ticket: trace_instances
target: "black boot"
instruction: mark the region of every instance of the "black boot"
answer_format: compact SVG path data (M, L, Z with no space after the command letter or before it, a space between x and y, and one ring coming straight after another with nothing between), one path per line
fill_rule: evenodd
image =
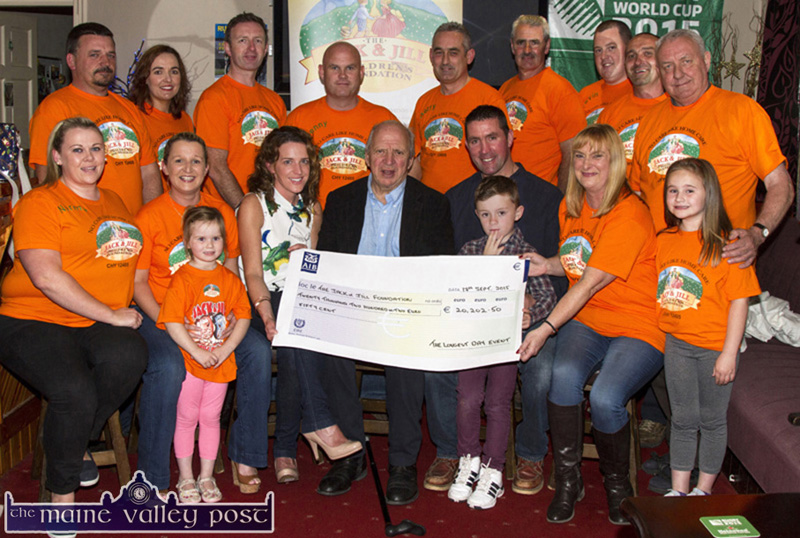
M548 413L553 450L555 474L555 493L547 511L547 521L554 523L565 523L571 520L574 516L575 503L583 499L585 492L580 472L583 438L583 410L582 405L570 406L559 406L547 400Z
M618 525L626 525L630 523L621 515L620 506L623 499L634 495L629 475L630 451L630 422L628 421L620 430L612 434L607 434L594 430L593 433L599 457L600 470L604 478L604 483L609 509L609 522Z

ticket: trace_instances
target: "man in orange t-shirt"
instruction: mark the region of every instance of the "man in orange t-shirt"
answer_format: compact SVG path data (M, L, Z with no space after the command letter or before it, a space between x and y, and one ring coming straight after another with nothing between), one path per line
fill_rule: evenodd
M256 76L265 59L267 50L267 37L264 21L256 15L245 12L231 19L226 27L224 47L225 53L230 59L230 71L202 93L194 112L194 121L197 133L208 145L209 177L205 188L213 194L222 198L232 207L237 208L247 189L247 181L255 168L255 160L263 140L271 131L283 125L286 120L286 108L282 99L274 92L256 83Z
M599 115L607 105L623 96L632 92L632 86L626 75L624 62L625 48L631 37L631 31L623 22L615 20L607 20L598 25L594 35L593 44L595 65L601 79L583 88L579 93L586 116L587 123L591 124L596 122Z
M664 89L670 98L652 108L643 119L638 129L630 180L631 187L639 192L649 207L657 230L664 228L663 186L665 174L671 163L690 156L706 159L713 165L719 177L725 207L734 227L729 244L723 250L723 256L730 263L740 263L744 268L754 261L758 248L781 221L793 200L793 186L770 119L764 110L753 100L743 95L710 86L708 78L711 57L698 33L690 30L673 30L658 41L656 54L658 67ZM756 185L761 177L767 190L761 210L756 213L755 200Z
M456 21L441 24L434 34L429 56L436 77L440 85L423 94L417 102L409 126L415 138L418 154L410 173L412 177L418 178L426 185L442 193L476 172L468 153L464 147L465 118L476 107L483 104L492 105L505 111L505 103L501 95L494 88L469 76L468 67L476 56L471 44L471 38L466 28Z
M373 126L384 121L398 119L388 109L365 100L358 95L364 76L364 69L358 49L346 42L335 42L325 50L322 63L319 67L319 77L325 89L326 96L295 108L288 117L287 124L299 127L310 133L315 143L321 150L321 173L318 198L323 207L329 192L367 174L366 155L366 143Z
M514 134L514 142L511 152L514 161L522 163L525 169L564 190L566 186L572 139L586 124L578 94L567 80L544 65L550 46L549 25L543 17L536 15L522 15L513 22L512 29L511 46L519 74L505 82L499 90L506 103L507 111Z
M620 136L623 142L627 164L627 176L630 177L636 131L643 116L654 106L667 98L662 86L655 59L655 52L657 37L649 33L642 33L633 37L628 43L625 50L625 69L628 77L633 87L633 92L618 99L603 109L597 121L611 125Z
M48 96L36 109L30 123L31 146L30 165L35 167L35 174L40 182L44 179L46 172L48 139L56 123L71 117L84 116L93 121L103 134L107 162L99 186L117 193L131 213L135 214L143 204L158 196L162 191L161 177L151 150L151 141L140 111L129 101L107 90L114 79L116 67L115 45L112 32L103 25L90 22L75 26L68 35L66 46L66 61L72 75L72 83Z

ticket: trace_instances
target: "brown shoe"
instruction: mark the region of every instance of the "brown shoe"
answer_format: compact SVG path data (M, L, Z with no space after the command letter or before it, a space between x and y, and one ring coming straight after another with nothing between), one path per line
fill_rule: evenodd
M512 491L519 494L526 495L532 495L537 493L542 489L544 481L543 476L543 461L532 462L519 457L516 468L514 479L512 485Z
M430 466L426 473L423 485L425 489L436 491L447 491L452 483L454 479L458 466L458 459L437 458L437 457Z

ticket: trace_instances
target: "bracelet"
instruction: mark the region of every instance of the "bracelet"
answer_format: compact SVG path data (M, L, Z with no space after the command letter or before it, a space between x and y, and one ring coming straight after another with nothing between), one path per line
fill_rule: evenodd
M555 335L559 332L549 320L545 319L542 323L546 324L550 327L553 332L553 335Z
M265 301L267 301L271 298L270 297L268 294L267 296L263 296L254 302L254 308L257 309L259 305L260 304Z

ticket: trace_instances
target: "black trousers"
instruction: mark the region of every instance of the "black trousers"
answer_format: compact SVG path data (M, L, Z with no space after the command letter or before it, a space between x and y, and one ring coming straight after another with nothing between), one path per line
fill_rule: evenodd
M389 464L393 466L408 466L416 464L422 439L421 423L424 392L424 372L417 370L385 366L387 412L389 419ZM348 439L366 441L363 425L363 412L356 384L355 362L349 359L326 355L323 382L328 398L329 406L342 432Z
M55 494L67 494L79 488L81 461L89 440L98 438L107 420L136 387L147 364L147 346L135 329L115 327L99 322L85 328L75 328L51 323L0 316L0 331L3 341L0 351L0 363L12 373L39 393L49 402L43 430L43 443L47 461L47 488Z

